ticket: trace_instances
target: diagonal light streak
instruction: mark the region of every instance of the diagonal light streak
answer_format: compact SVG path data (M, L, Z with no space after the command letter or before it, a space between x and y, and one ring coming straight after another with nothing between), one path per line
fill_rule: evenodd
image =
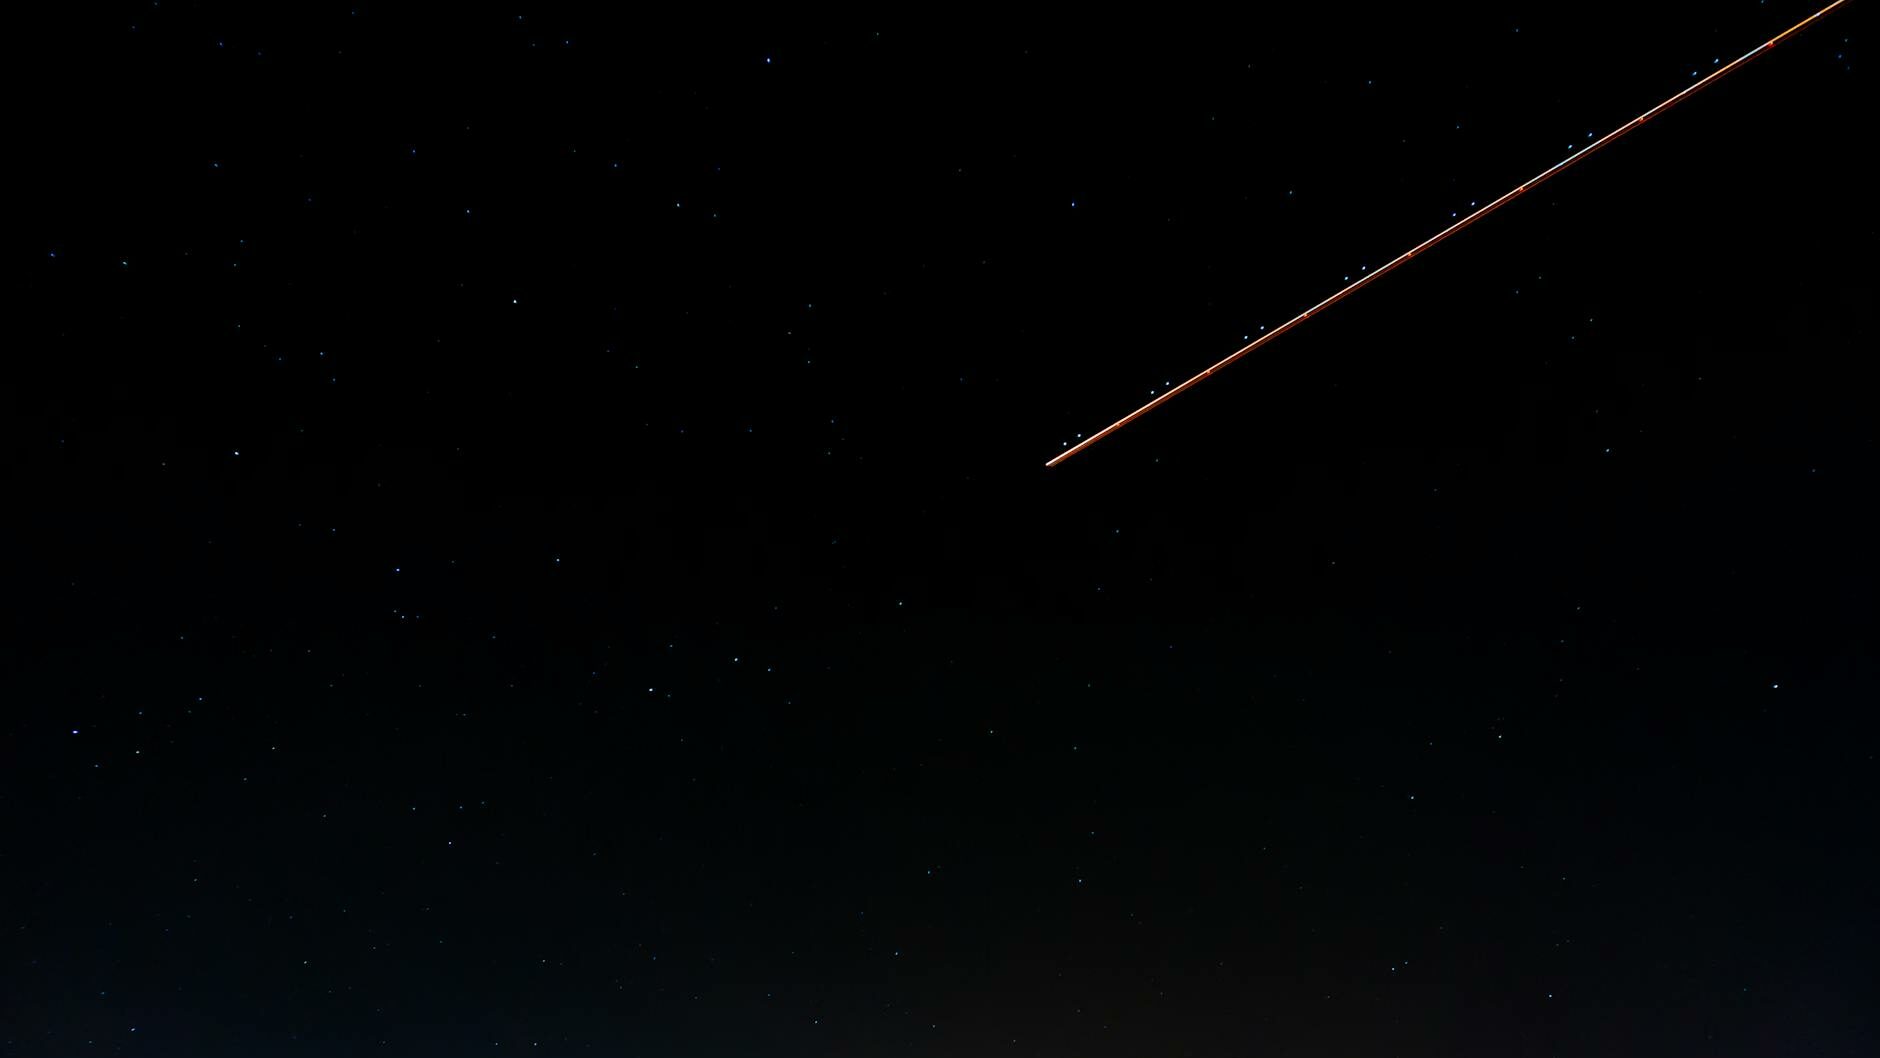
M1046 462L1046 467L1054 467L1118 431L1245 356L1445 240L1628 133L1848 2L1836 0L1832 3L1690 85L1478 209L1280 325L1097 432L1067 448Z

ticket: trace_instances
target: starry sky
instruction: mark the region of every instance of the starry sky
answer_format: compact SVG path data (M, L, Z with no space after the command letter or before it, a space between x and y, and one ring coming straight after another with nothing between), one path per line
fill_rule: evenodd
M561 6L215 5L168 1L74 10L16 40L9 354L5 362L0 664L0 1054L857 1056L1842 1055L1873 1054L1877 753L1873 208L1862 4L1851 5L1561 177L1057 469L1050 456L1814 10L1808 2L1559 3L1026 17L1011 10L806 17Z

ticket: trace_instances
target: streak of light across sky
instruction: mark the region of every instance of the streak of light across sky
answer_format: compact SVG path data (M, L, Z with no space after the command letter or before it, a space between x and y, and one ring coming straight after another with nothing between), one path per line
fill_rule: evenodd
M1165 390L1145 404L1106 427L1062 451L1046 462L1046 467L1054 467L1118 431L1231 364L1440 243L1570 167L1740 67L1849 1L1835 1L1597 139L1372 271L1184 381Z

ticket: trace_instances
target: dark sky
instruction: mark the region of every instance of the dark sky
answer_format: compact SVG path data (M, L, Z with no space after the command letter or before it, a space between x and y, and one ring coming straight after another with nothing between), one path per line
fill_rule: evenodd
M1073 13L603 16L590 5L393 9L388 5L104 5L13 37L11 275L0 544L0 1055L1218 1056L1867 1055L1876 1047L1876 622L1872 126L1862 59L1865 7L1852 4L1571 171L1057 469L1043 460L1179 380L1811 12L1809 0L1508 4L1491 9Z

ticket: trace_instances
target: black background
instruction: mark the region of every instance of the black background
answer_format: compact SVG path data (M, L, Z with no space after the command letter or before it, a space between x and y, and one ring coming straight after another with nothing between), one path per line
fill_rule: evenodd
M1808 3L1732 1L1368 12L972 14L646 18L564 8L108 7L15 37L12 356L7 357L0 815L0 1047L8 1054L1289 1055L1862 1054L1874 1045L1874 650L1871 117L1860 80L1861 5L1850 5L1565 175L1057 469L1044 459L1417 241L1809 13Z

